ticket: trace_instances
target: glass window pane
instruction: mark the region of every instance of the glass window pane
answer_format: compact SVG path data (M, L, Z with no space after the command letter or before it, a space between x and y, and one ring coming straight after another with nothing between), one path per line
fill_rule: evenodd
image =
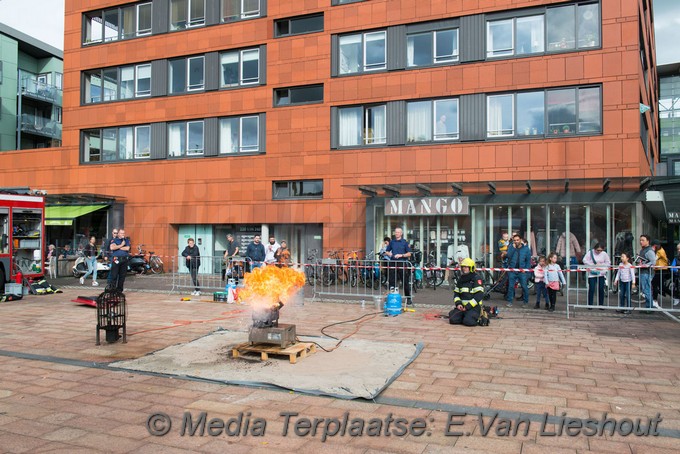
M443 140L458 139L458 100L452 99L450 100L438 100L434 102L435 117L437 120L435 126L435 140Z
M339 146L353 146L361 144L361 137L362 117L363 109L360 107L351 107L338 109L339 115L338 136L339 138Z
M185 122L179 122L177 123L170 123L168 126L168 152L170 157L176 157L183 156L186 150L185 145L186 143Z
M386 143L386 106L382 105L383 106L375 106L366 108L365 121L364 144L379 144Z
M186 74L186 68L185 63L187 62L183 59L179 59L175 60L171 60L169 63L169 77L168 81L169 87L169 91L171 94L176 93L183 93L186 89L186 82L185 78Z
M544 15L518 18L516 18L516 37L515 52L517 55L534 53L539 53L544 51Z
M190 155L203 154L204 148L204 125L203 121L193 121L188 123L188 134L187 153Z
M229 22L240 19L240 8L241 0L222 0L221 4L222 6L222 22Z
M102 140L102 161L111 161L116 159L117 155L117 146L116 142L117 136L117 128L107 128L102 131L103 135Z
M547 9L547 19L548 51L558 51L575 48L575 41L574 37L575 29L575 21L574 4L565 6Z
M90 90L89 95L89 102L94 103L102 101L102 83L101 76L99 72L95 73L89 74L89 86Z
M123 127L118 129L119 138L118 147L118 159L123 160L131 160L133 157L133 127Z
M238 52L221 53L220 60L221 67L220 76L220 86L225 87L238 85L239 81L238 68L239 59Z
M572 134L575 130L575 89L564 89L562 90L551 90L546 93L546 101L548 112L548 133L553 135L562 134Z
M104 69L103 74L104 78L103 83L103 100L106 101L116 100L117 98L118 85L117 80L118 76L118 72L117 68Z
M432 140L432 103L429 101L421 101L417 102L409 102L407 105L407 142L424 142Z
M315 102L319 102L323 101L323 87L321 84L320 86L304 87L296 88L290 90L290 102L294 104L298 104Z
M119 13L117 7L116 9L108 10L104 12L104 41L111 41L118 40L119 36Z
M487 129L487 137L502 136L510 136L514 134L513 123L513 95L501 95L497 96L488 96Z
M407 36L407 66L412 67L431 65L433 61L432 48L433 50L432 41L432 33L422 33Z
M130 66L121 68L121 82L120 99L130 99L134 97L135 90L134 89L134 67Z
M190 26L203 25L205 22L205 0L190 0L189 23Z
M339 70L340 74L355 73L359 71L360 66L362 63L362 54L361 35L351 35L349 36L341 36L339 39Z
M200 90L204 88L204 57L189 58L189 66L188 70L189 74L189 81L188 90Z
M300 188L300 196L306 197L321 196L323 193L323 182L320 180L310 180L308 181L301 181Z
M85 43L101 42L103 37L103 21L102 14L99 10L98 12L88 14L86 17Z
M374 33L367 33L365 36L365 70L385 69L386 65L386 32L376 32Z
M170 20L171 30L179 30L187 28L188 10L188 0L171 0L170 9Z
M454 61L458 59L458 30L444 30L435 32L435 63Z
M240 150L243 152L255 152L259 151L259 118L255 116L251 117L245 117L241 118L241 146Z
M150 34L152 26L151 24L152 4L147 2L146 4L137 5L137 14L138 18L137 25L137 35L143 35Z
M487 57L491 57L508 55L512 55L513 51L513 22L512 18L507 20L495 21L487 23Z
M310 33L318 31L323 31L323 16L316 15L318 16L312 16L306 17L296 18L290 21L290 33L297 34Z
M239 118L224 118L220 120L220 153L239 153Z
M539 92L517 93L517 136L529 136L542 135L544 132L544 92Z
M150 94L151 65L145 64L147 65L138 65L136 68L137 75L136 96L149 96Z
M259 79L259 49L252 50L242 51L242 84L247 84L258 83Z
M596 47L600 45L600 33L599 29L600 25L599 11L598 4L591 4L587 5L579 5L578 10L578 44L579 48Z
M121 8L121 28L122 32L121 39L128 39L134 37L136 32L136 23L135 25L136 17L135 13L136 7L134 6L130 6Z
M135 128L135 159L144 158L148 158L150 154L150 126L139 126Z
M85 161L95 162L101 160L101 134L100 130L85 131L85 151L86 155L85 157Z
M591 88L583 88L579 89L579 105L578 103L579 117L578 132L583 133L597 133L601 132L601 112L600 89L595 87Z
M252 17L256 17L260 15L260 4L259 0L243 0L243 10L242 17L245 18Z

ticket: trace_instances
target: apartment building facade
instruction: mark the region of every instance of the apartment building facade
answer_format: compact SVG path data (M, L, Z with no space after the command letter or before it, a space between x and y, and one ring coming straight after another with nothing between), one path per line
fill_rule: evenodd
M633 237L655 231L665 212L662 194L648 190L659 157L656 74L650 0L561 1L547 0L446 1L322 0L295 2L256 0L153 0L133 3L109 0L66 1L63 149L33 152L31 163L15 154L10 180L20 186L38 167L47 166L54 171L40 174L35 185L63 197L54 203L89 205L95 212L74 218L70 229L105 236L111 225L124 223L134 242L154 245L156 251L174 256L190 236L197 238L204 255L219 255L226 247L225 233L234 232L244 246L257 232L289 241L296 261L304 260L311 249L373 249L399 225L414 245L434 254L441 264L462 247L474 258L492 260L494 244L504 230L525 233L537 255L554 249L561 235L575 236L582 250L597 240L607 244L611 254L636 247ZM563 256L583 254L568 247ZM641 104L654 107L642 114Z

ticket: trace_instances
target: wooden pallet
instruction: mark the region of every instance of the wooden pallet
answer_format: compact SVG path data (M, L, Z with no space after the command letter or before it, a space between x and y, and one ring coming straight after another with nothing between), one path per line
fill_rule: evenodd
M269 359L269 355L279 355L288 356L291 364L295 364L298 357L305 358L309 352L309 354L316 352L316 346L314 343L304 342L298 342L285 348L261 343L252 344L246 341L246 343L240 344L232 348L232 354L234 358L236 358L245 353L260 353L262 362Z

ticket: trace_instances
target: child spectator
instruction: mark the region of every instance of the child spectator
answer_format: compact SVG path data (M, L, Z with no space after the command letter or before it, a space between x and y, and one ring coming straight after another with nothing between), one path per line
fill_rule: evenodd
M536 300L535 309L540 309L540 303L542 295L545 302L546 309L549 309L549 302L547 289L545 279L545 273L547 270L547 264L545 256L540 256L538 260L538 264L534 270L534 279L537 298Z
M559 264L557 264L557 255L555 252L551 252L548 257L549 263L545 273L545 282L548 289L548 294L550 305L546 309L554 313L556 301L556 294L560 288L560 284L567 285Z
M619 285L619 310L616 312L621 312L627 314L631 314L631 287L635 288L635 275L633 265L629 262L630 258L627 252L621 252L621 262L618 267L618 271L614 280L614 285Z

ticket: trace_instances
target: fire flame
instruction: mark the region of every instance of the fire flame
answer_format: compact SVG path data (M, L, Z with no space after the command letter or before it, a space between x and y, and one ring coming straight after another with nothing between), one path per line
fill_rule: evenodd
M244 287L239 293L239 297L242 302L248 302L258 306L272 306L279 302L286 304L291 297L305 284L305 278L303 273L290 268L279 268L275 266L267 266L263 268L255 268L252 273L247 273L244 278Z

